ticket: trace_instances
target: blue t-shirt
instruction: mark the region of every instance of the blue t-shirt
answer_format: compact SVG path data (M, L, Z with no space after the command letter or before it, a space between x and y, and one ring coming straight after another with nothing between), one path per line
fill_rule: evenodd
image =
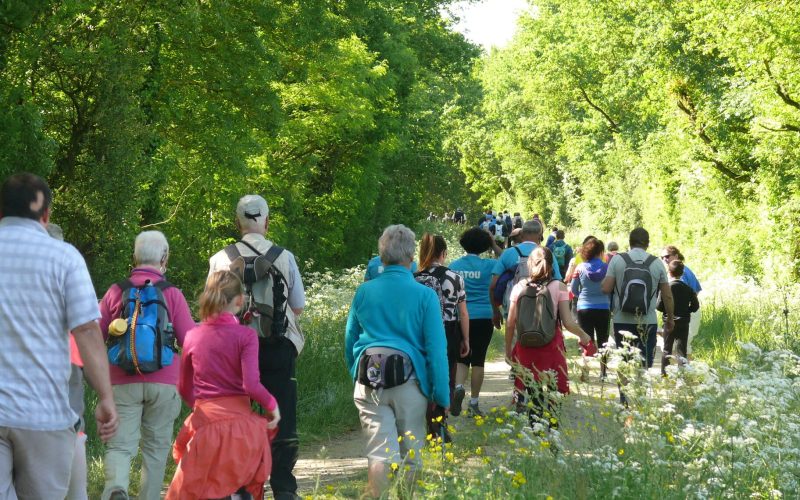
M465 285L467 309L470 319L490 319L494 316L489 298L489 288L492 278L492 271L497 261L493 259L484 259L472 253L451 262L449 268L463 277Z
M680 279L685 283L691 287L695 292L695 293L699 293L702 289L700 284L695 275L688 267L684 266L684 272Z
M518 252L513 248L508 248L503 252L498 260L494 261L495 263L492 273L499 276L505 271L517 265L519 262L520 257ZM534 243L529 241L525 241L516 246L525 258L538 246ZM552 277L557 280L562 280L562 276L554 256L553 259L552 265L553 269L553 273Z
M385 267L381 261L380 256L376 256L369 260L367 266L364 281L370 281L378 276L383 273ZM417 266L416 262L412 262L411 269L412 274L417 271Z

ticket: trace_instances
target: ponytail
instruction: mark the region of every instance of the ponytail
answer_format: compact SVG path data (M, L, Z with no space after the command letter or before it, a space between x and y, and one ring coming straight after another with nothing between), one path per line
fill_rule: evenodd
M420 244L420 264L419 269L424 270L430 268L433 263L433 261L440 257L447 249L447 245L445 239L440 235L433 235L427 232L423 234Z
M243 286L241 281L237 275L230 271L218 271L211 274L207 281L206 286L199 299L200 307L200 316L201 320L205 320L220 313L230 302L243 293Z

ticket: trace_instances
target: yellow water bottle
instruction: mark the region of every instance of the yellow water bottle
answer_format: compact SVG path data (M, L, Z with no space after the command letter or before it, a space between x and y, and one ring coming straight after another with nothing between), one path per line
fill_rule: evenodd
M127 321L121 318L117 318L110 323L108 328L108 332L110 336L121 336L126 332L127 328Z

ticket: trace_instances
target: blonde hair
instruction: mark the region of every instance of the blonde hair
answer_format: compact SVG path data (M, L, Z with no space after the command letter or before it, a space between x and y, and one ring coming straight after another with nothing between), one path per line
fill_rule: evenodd
M218 314L233 300L244 292L242 282L236 274L230 271L225 270L213 272L209 277L204 290L201 295L199 300L200 306L200 318L203 320Z
M531 252L528 258L528 268L530 279L533 282L549 281L553 271L552 262L552 252L546 247L539 246Z

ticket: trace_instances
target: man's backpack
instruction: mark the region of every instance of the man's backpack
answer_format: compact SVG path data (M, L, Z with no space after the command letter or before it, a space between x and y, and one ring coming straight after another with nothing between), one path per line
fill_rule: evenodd
M511 271L512 274L506 285L503 295L502 303L506 312L509 310L511 293L514 286L521 281L528 278L530 274L528 267L528 255L524 255L517 245L514 248L517 252L519 256L517 264L505 272Z
M517 300L517 320L515 329L519 343L523 347L541 347L549 344L555 337L558 318L558 311L554 309L552 297L548 288L549 282L529 282Z
M142 286L134 286L130 280L125 280L117 284L122 289L122 311L121 318L127 322L126 332L119 336L110 336L108 342L108 358L110 363L121 368L128 374L151 373L172 364L176 349L174 345L174 335L163 293L163 290L174 286L165 280L154 284L149 279Z
M504 300L506 296L506 291L513 287L511 284L516 272L518 263L509 269L507 269L500 274L494 288L494 302L497 304L504 304L505 306ZM514 250L518 253L520 259L525 258L517 246L513 246Z
M565 263L567 244L559 245L554 243L551 247L551 250L556 261L559 266L563 268L566 264L566 261Z
M257 255L250 256L242 256L236 244L232 244L226 247L225 251L231 262L229 269L241 279L245 288L245 305L239 316L241 323L255 329L259 336L268 339L277 340L284 337L288 328L287 305L288 284L284 276L275 266L275 262L285 249L273 244L265 254L261 254L251 245L244 241L238 241Z
M652 255L648 255L644 262L640 263L633 261L628 253L620 253L619 255L624 261L626 266L623 272L623 278L620 285L617 290L620 300L620 308L623 312L640 315L646 315L650 309L651 302L655 296L656 292L653 286L653 282L652 275L650 271L650 265L657 258Z
M448 268L444 266L436 266L431 270L419 271L413 274L416 281L434 290L437 294L439 301L442 314L444 314L445 304L445 299L442 287L445 279Z

